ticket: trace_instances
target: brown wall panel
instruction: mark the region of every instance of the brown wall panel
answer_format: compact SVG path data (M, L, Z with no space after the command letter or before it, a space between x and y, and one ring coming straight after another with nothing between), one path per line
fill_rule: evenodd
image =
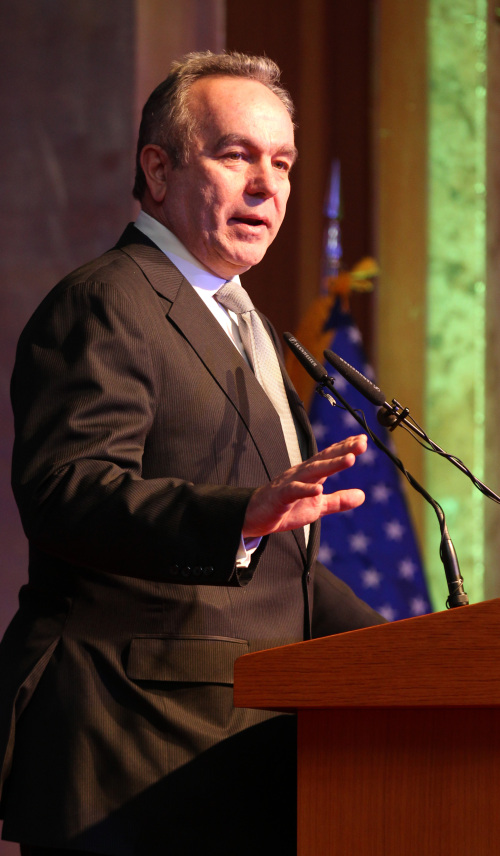
M348 4L335 0L291 0L284 16L282 4L270 4L260 0L248 6L234 0L227 0L227 48L253 53L264 53L276 60L282 69L284 83L291 92L297 107L299 160L292 176L292 193L285 222L273 248L258 268L245 274L245 282L256 302L271 318L279 330L294 329L302 312L318 293L324 223L323 206L331 159L338 156L341 160L344 204L343 241L345 262L349 265L372 251L371 224L370 116L369 111L371 64L371 21L373 4L367 0L353 0ZM356 314L370 344L370 297L356 301Z
M131 160L133 105L130 98L134 76L134 4L125 0L54 2L50 0L19 0L16 4L1 0L0 46L3 72L0 84L2 131L0 138L0 189L2 204L0 211L0 437L0 523L1 563L0 634L15 610L18 588L27 578L27 547L10 490L10 460L13 430L9 399L9 383L18 335L38 302L61 276L80 263L112 246L130 212Z

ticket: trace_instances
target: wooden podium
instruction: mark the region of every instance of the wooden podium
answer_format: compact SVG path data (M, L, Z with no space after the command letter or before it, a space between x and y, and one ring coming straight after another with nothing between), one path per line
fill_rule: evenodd
M461 608L246 655L235 663L235 706L298 712L298 856L492 856L500 852L500 599Z

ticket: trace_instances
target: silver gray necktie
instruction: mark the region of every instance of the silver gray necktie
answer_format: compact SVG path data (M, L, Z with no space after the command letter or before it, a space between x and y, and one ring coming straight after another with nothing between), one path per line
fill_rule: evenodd
M273 343L248 294L242 286L229 282L216 291L215 298L223 307L237 314L239 330L244 347L256 377L279 415L290 462L293 466L302 461L296 430L287 397L279 364Z

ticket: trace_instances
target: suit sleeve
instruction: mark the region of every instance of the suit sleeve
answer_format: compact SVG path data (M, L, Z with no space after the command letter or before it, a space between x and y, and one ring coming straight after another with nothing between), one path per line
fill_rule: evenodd
M264 546L256 553L250 569L244 569L240 579L235 563L244 516L253 489L191 483L177 478L142 478L142 459L156 408L155 372L145 330L128 295L108 283L86 282L60 288L41 304L20 339L11 389L16 432L13 460L13 487L26 534L35 548L73 564L107 572L174 582L237 586L248 582Z
M374 610L367 604L356 596L349 586L333 574L319 562L315 562L312 621L312 638L336 634L379 624L386 623L386 619Z

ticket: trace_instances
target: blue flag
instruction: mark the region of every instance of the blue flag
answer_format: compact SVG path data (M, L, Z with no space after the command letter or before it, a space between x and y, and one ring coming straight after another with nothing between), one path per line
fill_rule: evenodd
M358 458L354 467L331 478L327 490L336 489L336 483L343 488L357 487L365 491L366 502L357 509L323 518L319 560L344 581L363 599L390 621L432 612L421 560L397 469L389 458L369 439L367 452ZM320 449L351 435L363 430L350 414L338 407L333 408L322 396L315 394L310 407L310 419ZM349 312L342 310L341 301L337 298L327 327L335 330L333 351L370 379L371 369L367 366L359 331ZM368 426L386 445L390 445L390 434L376 421L376 408L327 364L327 368L339 391L352 407L364 411Z

